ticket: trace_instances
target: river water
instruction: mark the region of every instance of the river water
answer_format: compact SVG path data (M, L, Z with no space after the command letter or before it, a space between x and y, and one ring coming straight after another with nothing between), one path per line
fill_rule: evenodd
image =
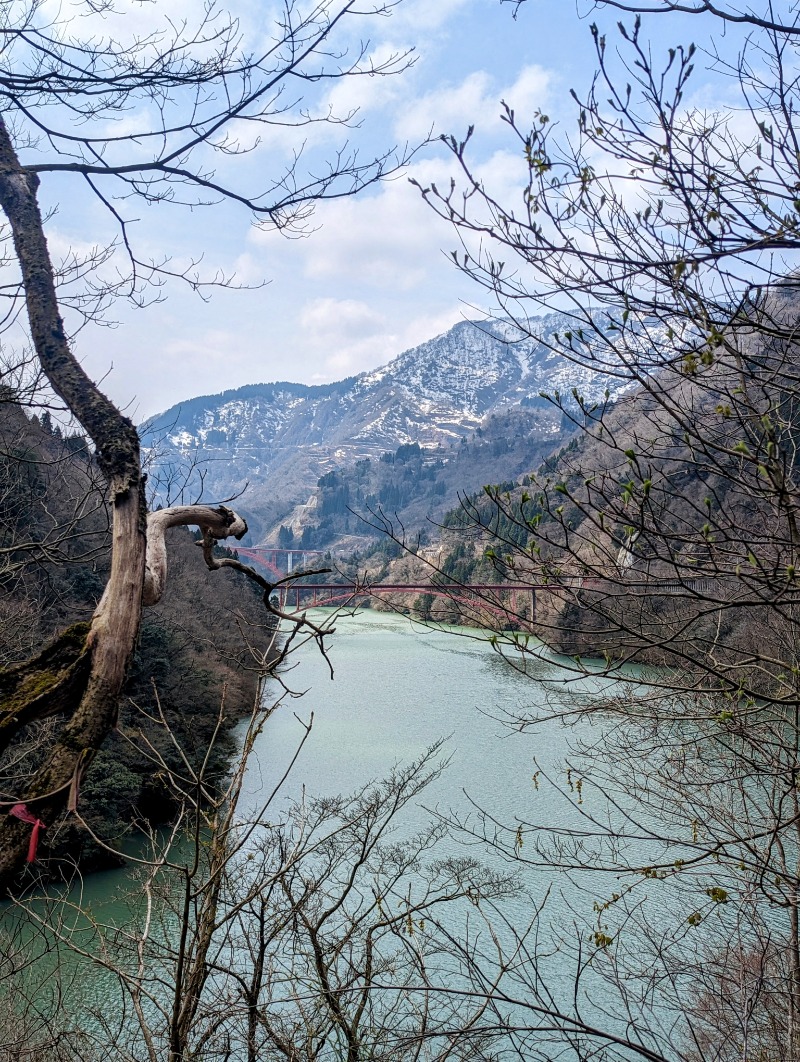
M486 855L468 831L485 833L487 816L499 826L508 857L493 849L492 864L518 868L511 839L519 822L580 829L582 817L570 800L566 774L577 732L552 721L523 734L509 727L507 713L526 715L548 714L572 704L576 698L608 693L615 682L601 677L580 677L544 650L541 660L528 661L524 675L503 658L486 638L467 628L432 629L395 614L361 610L338 618L329 654L335 677L314 645L305 646L284 681L301 698L281 705L257 741L240 806L244 818L255 817L295 756L308 721L312 729L271 811L302 796L348 795L385 776L396 766L409 763L438 741L443 741L441 756L449 761L444 773L405 814L408 827L422 827L433 815L455 820L467 828L446 843L450 853L468 844L472 854ZM580 883L558 881L552 871L525 869L525 876L535 897L550 892L549 905L554 917L572 922L582 908L589 920L606 884L595 875L584 874ZM587 787L581 797L588 803L592 797Z
M329 652L335 678L313 643L300 648L282 679L292 692L267 722L254 748L240 805L243 820L256 816L297 752L306 725L313 715L311 731L268 814L279 815L286 802L307 797L357 792L444 738L442 754L449 760L447 768L406 815L409 829L429 821L432 815L456 820L466 828L444 840L451 854L460 848L500 866L521 869L509 840L518 822L539 824L543 832L583 825L574 787L577 768L570 747L590 724L567 730L554 720L522 734L507 726L507 713L540 714L612 691L615 682L602 676L576 678L563 661L544 652L523 674L511 667L487 640L466 629L432 630L395 614L362 610L338 617ZM584 931L594 920L593 905L610 891L610 883L588 869L578 876L523 864L525 891L510 914L522 924L547 896L543 923L548 941ZM81 901L110 924L129 918L130 873L124 870L97 875L85 883ZM114 1008L115 984L108 978L66 961L74 980L67 994L89 1005ZM499 824L506 851L485 850L473 836L486 830L486 822ZM568 993L573 971L565 965L555 975ZM579 799L588 803L602 799L586 782ZM535 832L526 829L523 856L536 841ZM53 983L45 961L43 983ZM280 693L276 683L267 694Z
M575 736L554 722L526 735L514 732L500 718L507 713L538 714L569 705L574 696L608 691L612 683L602 678L577 678L551 657L528 665L529 674L520 674L483 638L470 628L435 630L393 614L363 610L338 618L329 653L335 676L314 646L308 645L285 678L292 691L304 693L296 702L284 703L268 723L256 746L242 804L243 811L252 813L283 772L296 750L304 729L294 714L307 723L313 713L312 731L283 790L287 798L296 798L303 787L317 795L349 792L385 775L394 765L412 760L442 738L449 766L429 797L442 807L463 811L477 804L510 821L518 817L550 820L567 812L553 787L532 781L537 768L557 774Z

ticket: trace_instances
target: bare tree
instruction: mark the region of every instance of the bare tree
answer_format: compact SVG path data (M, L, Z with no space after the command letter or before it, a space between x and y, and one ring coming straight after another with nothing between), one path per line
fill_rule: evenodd
M562 311L566 324L551 346L565 357L629 382L628 394L614 406L588 403L580 394L549 396L575 424L576 438L522 486L465 499L464 520L481 552L510 585L537 586L535 618L517 616L523 633L496 642L513 661L541 652L531 633L572 657L603 657L608 675L630 660L660 665L638 677L629 697L617 703L592 698L548 706L537 718L602 711L614 724L588 756L593 780L615 799L622 819L612 824L593 817L574 785L567 795L587 825L540 855L558 866L592 865L626 876L627 887L600 898L598 932L615 952L614 909L634 941L647 942L662 984L682 985L683 1049L699 1057L745 1057L759 1043L778 1058L796 1058L800 1046L798 771L800 767L798 659L798 343L798 294L797 13L792 4L597 3L637 15L608 33L592 25L598 71L588 92L574 92L575 126L564 132L545 115L502 114L529 172L520 205L500 202L473 172L469 138L447 138L458 172L450 188L422 188L427 201L460 235L457 265L495 297L522 337L537 336L537 310ZM742 947L717 947L717 974L707 979L687 961L695 925L722 909L739 920ZM634 933L638 896L653 890L685 897L680 929L669 927L692 988L667 956L667 933L642 916ZM710 38L707 46L657 44L645 28L667 29L669 11L709 16L696 26L743 27L749 35ZM736 116L691 104L697 68L703 62L739 93ZM709 1030L733 982L757 1002L723 1047ZM653 985L631 946L626 967L620 933L619 998L631 1002L631 985ZM510 854L516 841L543 823L508 823L501 844ZM537 720L519 712L507 721L525 728ZM639 1015L652 1003L647 989L640 999Z
M259 51L246 50L235 18L213 4L204 7L194 26L163 21L145 32L134 31L118 43L86 28L80 18L63 18L39 0L4 6L0 20L0 92L5 100L0 125L0 204L6 217L19 279L8 295L13 307L23 301L38 366L52 391L87 434L107 487L112 516L113 555L107 588L86 632L72 631L27 665L5 674L2 731L7 738L32 719L65 709L69 716L50 753L14 806L30 819L50 823L67 802L114 722L118 694L136 642L142 604L157 600L165 573L164 527L181 523L197 523L206 535L206 559L215 566L246 567L232 560L213 561L212 541L245 534L245 520L225 506L180 508L147 516L138 432L83 371L72 350L63 317L38 197L39 182L53 174L74 177L94 192L116 221L128 267L110 284L89 267L104 264L105 258L75 265L78 276L90 273L79 294L67 303L83 319L102 313L110 298L123 294L141 302L148 286L176 273L196 287L202 285L194 268L173 270L168 261L144 262L138 257L123 206L126 198L199 206L219 200L233 201L281 230L303 224L316 200L352 194L386 174L400 161L394 152L364 163L345 145L321 175L304 177L299 159L254 192L241 191L228 176L229 157L240 151L240 128L310 123L312 114L291 92L289 85L312 85L342 77L391 73L404 67L406 56L393 56L376 66L365 43L351 56L333 42L345 22L365 12L352 0L285 5L270 43ZM0 879L6 888L26 855L30 825L10 815L0 825ZM110 121L146 100L158 117L155 125L116 134ZM86 3L84 15L111 14L111 6ZM386 14L393 5L376 3L366 13ZM349 120L324 113L323 121Z
M53 953L62 971L76 956L109 985L102 1007L70 1021L71 985L54 977L57 995L35 1007L12 948L0 978L14 977L21 1011L31 1013L30 1037L35 1043L60 1045L63 1058L86 1057L112 1043L116 1057L134 1062L197 1057L310 1060L328 1055L349 1059L494 1059L511 1056L545 1060L562 1051L611 1060L634 1057L663 1062L662 1044L635 1025L608 1022L601 1006L586 1015L584 981L597 979L593 964L605 960L605 950L594 946L578 964L573 999L548 984L552 965L564 967L557 949L542 946L541 905L528 896L513 872L485 866L470 853L454 852L447 825L435 817L413 828L406 819L410 806L424 799L444 768L439 745L354 794L300 799L288 805L278 799L286 774L267 787L262 804L243 815L240 799L254 742L282 698L268 707L260 698L243 736L243 751L223 792L207 776L207 764L175 770L160 756L157 743L140 740L140 748L169 779L184 814L168 836L154 836L152 855L140 861L141 891L132 897L131 917L115 924L69 899L16 898L13 906L25 935ZM301 748L311 728L313 718L299 727ZM30 963L34 950L28 943L22 961ZM17 1044L13 1026L5 1036Z

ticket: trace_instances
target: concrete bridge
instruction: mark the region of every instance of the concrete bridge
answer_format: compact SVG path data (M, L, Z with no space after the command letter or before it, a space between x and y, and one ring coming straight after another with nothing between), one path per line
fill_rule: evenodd
M315 550L270 548L266 547L242 547L236 546L236 551L240 557L265 569L274 578L282 578L296 570L300 569L324 567L323 560L325 556L331 556L330 552Z

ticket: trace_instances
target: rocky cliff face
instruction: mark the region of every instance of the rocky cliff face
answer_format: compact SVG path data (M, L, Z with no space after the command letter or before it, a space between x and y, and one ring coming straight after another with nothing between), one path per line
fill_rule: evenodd
M530 435L535 443L557 439L561 430L561 413L541 397L541 393L580 394L587 403L606 402L606 392L613 399L629 386L622 376L612 374L613 366L598 364L596 370L580 366L549 349L548 342L571 326L569 316L555 313L530 322L539 339L533 340L508 321L461 322L448 332L406 352L382 368L332 384L315 386L287 383L257 384L216 395L192 399L163 413L148 426L146 438L157 455L155 464L163 475L183 461L192 461L205 470L205 496L225 497L247 488L246 508L252 512L254 534L257 539L282 516L307 499L320 477L331 470L416 442L425 448L451 445L475 432L487 416L522 409L536 413Z

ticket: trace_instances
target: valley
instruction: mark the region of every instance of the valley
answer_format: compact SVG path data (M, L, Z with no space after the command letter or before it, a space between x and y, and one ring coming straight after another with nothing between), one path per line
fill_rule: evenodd
M414 535L426 537L432 524L458 503L459 494L477 491L485 484L521 478L561 445L576 427L551 398L562 395L566 409L582 420L579 405L606 407L632 386L621 366L598 354L592 369L553 350L572 323L569 315L554 313L527 323L539 338L533 339L510 321L465 321L376 370L337 382L313 386L290 383L253 384L233 391L191 399L164 412L145 426L144 439L150 449L151 477L158 498L166 505L182 495L216 500L241 495L251 531L248 543L277 547L283 526L283 541L315 549L362 550L376 536L358 517L380 508ZM642 342L654 343L663 327L642 326ZM592 355L589 339L579 345L584 358ZM403 448L419 447L411 461Z

